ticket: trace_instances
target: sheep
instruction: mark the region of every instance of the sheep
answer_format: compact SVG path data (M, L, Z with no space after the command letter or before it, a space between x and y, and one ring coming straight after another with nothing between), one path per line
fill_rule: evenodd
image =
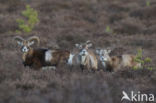
M19 36L16 36L14 39L17 43L20 47L21 45L21 50L23 53L22 59L23 61L24 66L28 66L32 68L37 69L47 66L53 66L55 67L59 65L60 64L67 63L69 58L70 52L66 50L62 50L56 49L52 50L48 49L40 48L35 49L31 47L31 46L35 44L35 43L39 45L40 41L39 37L35 36L33 36L27 39L26 40Z
M104 50L96 49L95 53L98 61L98 67L99 71L100 69L104 71L106 71L106 64L104 60L103 59L103 52L102 51Z
M106 49L96 49L96 52L99 56L101 62L105 70L106 69L110 71L116 71L122 68L128 67L131 68L135 67L139 68L141 67L141 63L136 62L135 60L136 56L135 55L125 54L118 56L111 56L109 55L111 51L112 50Z
M69 60L68 58L68 63L67 64L71 66L73 66L79 64L78 54L76 53L70 53Z
M87 68L88 70L92 70L90 69L94 70L94 71L98 69L97 66L98 62L97 64L97 59L93 51L89 50L89 49L92 45L93 44L89 41L85 42L87 43L75 44L76 48L80 49L79 50L78 59L80 63L80 66L83 72L84 68Z
M68 64L67 62L69 69L70 67L70 70L71 72L73 68L78 67L76 68L80 67L80 58L79 53L76 49L76 51L72 51L70 54L68 61Z

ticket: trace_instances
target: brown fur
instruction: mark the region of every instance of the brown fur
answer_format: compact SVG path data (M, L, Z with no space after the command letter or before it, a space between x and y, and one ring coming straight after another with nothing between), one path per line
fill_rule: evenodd
M52 53L53 59L52 59L50 64L53 64L57 66L57 65L62 64L66 64L69 58L70 52L66 50L56 50L56 51Z
M14 39L17 43L20 47L21 45L21 51L23 52L23 56L22 57L24 66L28 66L34 68L34 69L38 69L45 66L57 66L59 64L63 63L67 63L67 62L69 58L70 52L65 50L54 50L44 49L38 48L40 49L34 49L30 47L36 43L39 45L40 41L39 37L35 36L30 37L27 39L23 39L22 37L18 36L17 35ZM46 60L47 56L51 55L49 56L53 56L49 58L52 60L50 61ZM50 55L50 54L46 54L47 52L50 53L49 52L53 54Z
M69 63L69 66L80 66L80 57L78 53L79 52L75 52L70 55L73 55L72 62L73 63Z
M108 69L112 69L112 70L116 71L124 67L131 67L129 68L136 67L141 67L141 64L136 62L135 60L135 56L133 55L124 55L120 56L116 56L110 57L108 61L106 62L109 67Z
M58 66L59 64L63 64L67 63L69 56L70 52L65 50L54 50L54 52L52 52L53 58L50 62L46 62L45 59L45 52L48 50L44 49L31 49L28 53L24 54L23 58L25 58L24 60L24 64L25 66L29 66L35 69L38 69L44 66Z
M98 69L97 65L98 66L96 55L90 50L89 49L92 45L93 44L89 41L86 41L86 43L80 44L76 44L76 47L78 47L80 51L80 56L81 54L80 59L80 65L82 70L85 68L89 69L88 70L92 69L93 70L97 70ZM85 60L83 60L84 58L83 59L84 55L86 57ZM86 54L87 53L89 54Z
M23 54L23 62L25 66L29 66L35 69L38 69L42 67L47 65L44 59L45 58L44 55L44 51L45 53L46 49L32 49L28 52Z
M89 55L86 57L85 62L80 66L83 68L85 68L89 70L92 69L93 70L97 70L98 69L98 65L96 56L95 55L92 51L88 50Z
M96 56L92 51L88 51L90 55L91 57L92 55L94 62L93 60L94 64L92 63L90 64L93 69L97 70L98 68L98 62ZM91 62L91 61L90 60L90 62Z

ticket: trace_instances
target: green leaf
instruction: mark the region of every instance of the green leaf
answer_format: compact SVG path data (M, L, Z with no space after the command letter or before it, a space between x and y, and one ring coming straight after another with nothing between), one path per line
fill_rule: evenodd
M14 31L18 34L20 34L22 32L18 30Z
M146 69L153 70L153 68L151 67L149 67Z
M19 29L23 32L29 33L30 32L31 32L35 25L36 24L39 22L38 15L37 11L32 8L28 5L26 5L26 10L22 11L22 17L23 15L24 19L16 19L16 21L18 24Z
M135 70L139 69L135 66L132 68Z
M146 57L144 61L148 63L149 63L153 60L151 58L147 57L147 59Z
M150 6L150 1L146 1L146 6Z
M112 28L111 30L110 26L107 26L105 31L108 33L112 33Z

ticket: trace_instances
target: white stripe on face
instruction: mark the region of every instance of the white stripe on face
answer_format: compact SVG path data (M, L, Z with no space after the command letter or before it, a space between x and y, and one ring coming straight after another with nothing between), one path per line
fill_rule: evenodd
M52 56L52 52L53 51L50 50L46 51L45 56L45 61L50 62L51 61L53 57Z
M88 55L88 53L86 49L84 49L78 54L82 56Z
M30 51L29 50L27 46L23 46L22 48L22 52L26 53L26 52Z
M79 55L81 59L80 61L82 65L84 65L86 60L87 54L88 56L88 51L86 49L82 49L80 53L79 54Z
M108 61L108 57L106 56L100 56L100 60L103 62Z

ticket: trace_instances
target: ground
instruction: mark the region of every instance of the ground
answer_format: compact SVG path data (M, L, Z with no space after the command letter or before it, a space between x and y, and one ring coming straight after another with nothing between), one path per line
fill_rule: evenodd
M147 5L147 0L0 0L0 103L121 103L122 91L129 93L132 91L150 94L151 93L156 94L156 63L156 55L155 57L156 49L156 0L149 0L151 5ZM16 44L12 38L17 35L19 35L25 38L34 35L39 36L41 40L41 44L40 47L45 48L53 48L58 47L72 51L75 48L73 44L91 40L93 43L93 49L100 48L110 48L114 50L114 55L118 55L125 53L136 54L138 48L143 48L143 57L150 57L153 61L149 64L154 70L148 70L147 68L136 70L124 68L116 72L108 72L98 71L94 73L90 72L81 72L80 68L76 67L71 71L69 67L62 66L54 70L42 70L36 71L22 65L22 54L19 47ZM20 34L14 32L19 28L15 20L22 17L20 13L24 10L27 3L36 10L38 11L40 22L37 24L32 32L28 34L24 33ZM131 103L127 101L123 101L126 103Z

